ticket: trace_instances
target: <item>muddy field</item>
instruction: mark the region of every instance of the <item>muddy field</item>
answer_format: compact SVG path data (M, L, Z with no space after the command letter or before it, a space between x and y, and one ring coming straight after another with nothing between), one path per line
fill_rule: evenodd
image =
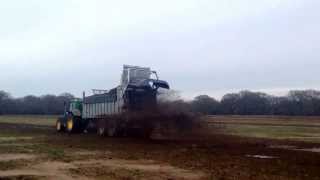
M57 134L53 127L56 117L40 116L0 116L0 180L24 180L47 179L57 180L88 179L121 179L125 180L138 179L154 179L158 180L169 179L203 180L212 179L320 179L320 121L317 117L311 118L300 117L294 119L286 117L233 117L220 116L208 117L204 121L208 126L205 133L200 136L182 136L176 139L146 140L131 138L104 138L98 137L94 134L79 134L75 135Z

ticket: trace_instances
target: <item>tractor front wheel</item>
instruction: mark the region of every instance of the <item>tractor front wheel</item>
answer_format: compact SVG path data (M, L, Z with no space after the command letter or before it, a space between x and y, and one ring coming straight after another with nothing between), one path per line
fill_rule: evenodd
M81 131L81 129L80 124L81 126L79 119L77 119L77 118L73 116L69 116L67 119L66 126L67 132L70 133L77 133Z

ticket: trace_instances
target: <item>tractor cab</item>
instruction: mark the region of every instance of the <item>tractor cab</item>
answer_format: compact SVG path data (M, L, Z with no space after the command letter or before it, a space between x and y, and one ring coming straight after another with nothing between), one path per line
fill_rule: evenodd
M83 108L82 103L83 102L79 99L75 99L67 103L66 101L65 104L65 116L71 115L74 116L81 117Z

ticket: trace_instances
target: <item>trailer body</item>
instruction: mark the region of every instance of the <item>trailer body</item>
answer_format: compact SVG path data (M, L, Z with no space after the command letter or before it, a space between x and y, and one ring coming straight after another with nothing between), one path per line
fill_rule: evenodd
M102 136L111 129L111 131L115 131L121 127L129 126L130 117L128 117L128 114L138 114L156 108L157 102L157 97L158 89L161 88L169 89L169 86L167 82L159 79L157 73L149 68L144 67L124 65L122 74L119 86L109 90L93 90L93 95L89 96L83 94L83 98L72 101L66 109L64 116L57 121L57 131L80 132L85 131L88 129L96 129ZM126 117L125 119L118 117Z

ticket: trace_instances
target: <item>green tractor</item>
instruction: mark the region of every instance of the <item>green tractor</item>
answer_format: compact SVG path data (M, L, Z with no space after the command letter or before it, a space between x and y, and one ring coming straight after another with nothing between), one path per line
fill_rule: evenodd
M82 132L86 126L86 124L84 120L81 117L83 109L82 101L78 99L75 99L68 103L65 102L64 105L65 109L64 111L64 115L57 120L56 123L56 130L59 132L67 132L69 133Z

